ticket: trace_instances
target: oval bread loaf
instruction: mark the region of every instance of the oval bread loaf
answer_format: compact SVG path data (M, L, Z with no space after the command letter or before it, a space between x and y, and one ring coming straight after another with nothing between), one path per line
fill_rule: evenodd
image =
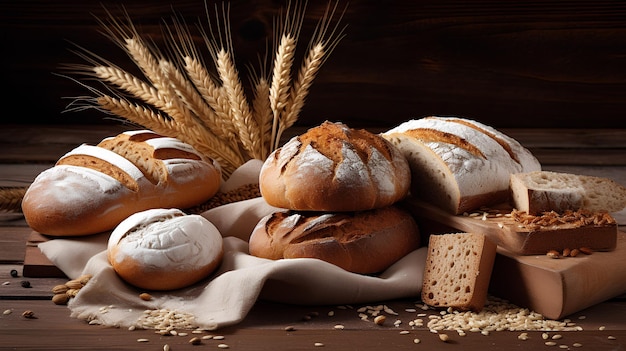
M418 227L412 216L406 211L395 206L389 206L382 208L359 212L323 213L315 212L279 211L262 218L253 231L249 240L249 250L251 255L268 259L315 258L334 264L350 272L365 274L371 274L381 272L406 255L419 247L420 239Z
M164 137L147 130L126 132L114 137L104 139L96 146L82 145L64 155L54 166L38 175L27 190L22 202L22 208L26 221L32 229L44 234L58 236L86 235L110 230L133 213L152 208L187 208L200 204L212 197L218 191L221 181L221 170L216 161L207 158L188 145L174 138Z
M262 196L272 206L293 210L330 211L360 211L388 206L407 196L410 183L410 171L406 159L391 143L379 136L364 130L355 130L341 123L332 123L327 121L317 127L312 128L302 135L293 138L272 153L264 163L260 172L259 183Z
M126 282L139 288L153 290L172 290L186 287L197 282L211 274L220 265L223 255L223 244L221 234L213 224L200 215L187 215L179 209L150 209L132 215L120 223L112 232L107 245L107 257L115 272Z
M517 141L493 128L472 120L454 117L428 117L407 121L381 135L392 142L406 157L410 165L412 174L411 196L430 202L453 214L459 214L485 206L506 202L509 195L509 182L510 174L540 170L541 166L537 159Z

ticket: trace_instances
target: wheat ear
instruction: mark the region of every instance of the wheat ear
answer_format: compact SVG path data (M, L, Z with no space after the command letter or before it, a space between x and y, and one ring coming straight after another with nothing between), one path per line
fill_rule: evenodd
M222 49L217 54L217 69L228 97L233 115L233 122L238 131L240 139L245 150L247 150L252 158L261 159L260 146L260 132L259 127L253 117L242 87L237 70L229 53Z
M209 117L214 118L211 122L222 131L218 134L229 140L235 140L238 136L235 128L232 122L231 113L227 98L220 88L211 77L205 67L196 59L189 56L184 57L185 69L190 79L204 100L211 108L214 112L214 116L202 116L201 118Z
M259 77L254 84L253 111L260 129L261 142L262 152L261 156L263 160L268 156L271 149L271 136L273 116L270 104L269 95L270 88L269 83L264 77Z

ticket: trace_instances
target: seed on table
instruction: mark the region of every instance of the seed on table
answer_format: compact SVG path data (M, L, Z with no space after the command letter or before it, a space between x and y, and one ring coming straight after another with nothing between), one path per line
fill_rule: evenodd
M386 319L387 318L383 315L380 315L376 317L375 316L374 323L378 325L383 325L385 323Z
M32 287L30 282L28 281L21 281L21 283L20 283L23 288L30 288Z
M202 339L198 337L195 337L189 340L189 342L190 344L195 345L200 345L202 343Z
M18 271L14 269L13 268L10 272L11 277L15 277L14 278L19 276Z
M3 315L8 315L12 313L12 310L10 309L6 309L8 310L4 310Z
M439 334L439 339L444 342L450 341L449 340L449 336L446 334Z
M314 343L314 346L317 347L323 347L324 345L324 344L320 342L318 342Z
M22 315L24 318L33 319L37 318L36 317L34 314L34 312L30 310L27 310L23 312Z
M548 341L544 343L546 344L544 345L549 346L554 346L558 343L552 341Z
M152 296L148 293L142 293L139 295L140 299L141 299L145 301L149 301L152 300Z
M416 338L412 341L416 344L418 344L422 341L418 338Z
M221 349L227 349L230 347L226 344L218 344L217 347Z
M294 331L297 329L293 326L288 326L283 329L286 331Z
M137 339L137 343L138 342L142 343L149 342L149 339L143 338L139 338L141 339Z
M61 293L59 294L55 294L52 298L52 302L57 305L63 305L67 304L70 298L70 296L65 293Z

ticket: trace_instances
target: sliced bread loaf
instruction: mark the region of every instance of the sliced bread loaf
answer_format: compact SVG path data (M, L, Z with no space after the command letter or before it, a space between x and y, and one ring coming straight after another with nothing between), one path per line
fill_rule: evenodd
M464 311L469 310L477 312L482 310L486 301L491 274L496 254L496 244L481 233L453 233L449 234L430 235L427 256L424 272L421 296L424 303L434 307L450 307L454 309Z
M608 178L547 171L537 171L533 172L511 174L510 185L512 205L519 211L524 211L535 216L544 212L554 211L561 213L567 210L575 210L584 209L594 212L601 211L616 212L626 208L626 187Z
M508 198L510 173L538 171L542 167L536 158L516 140L493 128L473 120L455 117L438 117L432 116L405 122L381 135L391 141L404 155L408 161L411 169L411 187L410 191L412 196L429 202L453 214L459 214L477 209L481 207L506 202Z

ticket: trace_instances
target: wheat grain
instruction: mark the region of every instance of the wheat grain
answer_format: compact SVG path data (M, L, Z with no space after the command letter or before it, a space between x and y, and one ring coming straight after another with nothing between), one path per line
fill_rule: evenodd
M229 101L233 114L233 123L237 128L242 145L249 153L251 157L261 159L260 150L260 136L259 127L253 118L240 81L235 67L231 55L222 49L218 53L217 68L228 96Z
M274 66L270 91L270 101L275 120L282 118L282 113L286 106L289 95L289 90L291 82L291 69L293 62L296 45L295 38L289 34L283 35L279 44L274 62Z

